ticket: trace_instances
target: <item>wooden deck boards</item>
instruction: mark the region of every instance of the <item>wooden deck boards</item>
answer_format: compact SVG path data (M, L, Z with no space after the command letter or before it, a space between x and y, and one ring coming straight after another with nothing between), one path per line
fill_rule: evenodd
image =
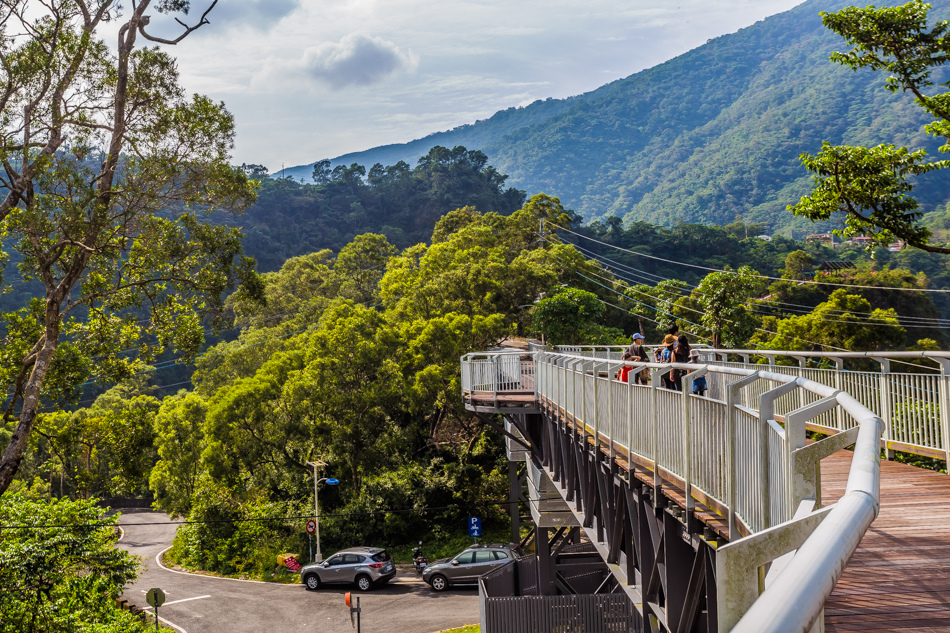
M867 631L901 633L950 633L950 476L892 462L882 462L881 495L881 512L868 531L826 604L825 631ZM822 491L824 504L830 504L843 494L852 453L842 451L822 461Z

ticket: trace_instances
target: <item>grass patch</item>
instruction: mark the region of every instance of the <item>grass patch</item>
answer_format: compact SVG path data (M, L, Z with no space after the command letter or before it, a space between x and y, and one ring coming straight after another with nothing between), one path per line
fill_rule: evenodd
M300 582L300 574L284 567L275 565L272 569L267 569L261 572L245 572L228 574L190 568L182 565L177 555L177 547L173 546L162 555L161 560L162 564L173 569L200 575L224 578L229 578L245 580L255 580L285 584L295 584ZM297 559L303 566L310 561ZM179 543L176 538L175 544Z
M474 624L472 625L468 625L461 627L449 629L437 632L435 633L480 633L480 624Z

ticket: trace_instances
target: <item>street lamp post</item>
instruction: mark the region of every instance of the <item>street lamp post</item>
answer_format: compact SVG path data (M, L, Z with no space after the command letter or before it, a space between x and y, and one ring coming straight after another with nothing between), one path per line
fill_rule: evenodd
M319 518L318 495L319 484L324 482L330 485L337 485L339 481L333 478L318 478L318 468L321 466L326 466L326 462L318 461L314 462L306 461L307 465L312 466L314 470L314 484L315 520L316 555L314 563L322 561L322 556L320 546Z

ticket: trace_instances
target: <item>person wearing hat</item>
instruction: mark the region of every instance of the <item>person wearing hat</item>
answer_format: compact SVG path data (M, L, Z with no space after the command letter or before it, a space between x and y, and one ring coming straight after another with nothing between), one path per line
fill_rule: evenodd
M705 375L701 377L694 379L692 383L692 393L703 397L708 388ZM698 364L701 362L699 349L691 349L689 361L691 363Z
M667 334L662 341L662 346L659 359L659 362L666 363L671 363L676 362L675 357L674 346L677 342L676 337L671 334ZM665 372L661 378L664 388L672 390L679 390L679 386L675 379L675 370Z
M629 355L631 361L636 362L648 362L648 350L643 346L644 336L639 333L635 333L632 337L632 344L625 350L625 354ZM649 369L645 368L635 374L635 384L648 384L649 378Z

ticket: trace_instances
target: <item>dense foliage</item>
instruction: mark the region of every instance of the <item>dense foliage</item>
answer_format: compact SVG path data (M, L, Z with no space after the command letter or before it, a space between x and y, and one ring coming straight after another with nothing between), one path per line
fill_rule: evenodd
M453 149L434 147L412 167L403 160L387 166L377 163L368 169L357 164L331 168L328 161L318 162L304 184L291 178L266 178L264 167L253 165L244 167L252 176L261 178L258 200L245 215L235 220L244 230L246 251L257 259L261 271L276 271L286 259L327 248L337 251L359 234L370 232L382 234L395 246L402 248L428 240L437 221L449 210L466 205L476 206L479 210L507 215L519 208L524 201L524 192L504 186L506 177L489 165L484 153L457 146Z
M222 104L184 90L173 58L158 47L141 47L141 39L148 39L150 0L136 0L125 10L112 0L90 3L80 0L24 1L5 3L0 24L0 81L5 87L0 103L0 159L5 167L0 178L0 230L4 247L15 251L19 281L35 282L40 291L0 315L0 384L5 395L3 424L16 422L0 456L0 494L8 488L21 464L40 411L49 404L72 400L87 380L113 381L131 376L159 352L172 347L181 355L197 354L203 342L202 318L219 319L225 298L242 279L248 292L256 289L252 259L242 257L240 235L235 229L206 221L208 212L237 212L254 199L254 186L244 173L230 165L235 120ZM151 9L169 13L187 14L188 3L163 1ZM103 38L121 20L118 48L114 52Z
M149 629L142 621L117 607L115 601L125 584L136 579L138 561L126 551L115 547L117 517L106 517L102 509L87 501L29 499L18 494L8 493L0 497L0 522L6 529L0 530L0 633L143 633Z
M896 238L926 251L947 254L950 250L934 242L932 231L920 222L924 214L917 200L910 195L918 176L949 167L950 161L928 161L924 150L910 151L905 147L881 144L875 147L832 146L826 142L817 156L803 154L802 163L815 177L815 190L789 209L796 214L815 220L825 220L843 215L845 227L837 232L845 236L866 235L883 247ZM950 24L945 19L929 25L929 5L919 0L913 0L902 6L879 8L872 6L866 8L848 7L836 13L822 13L823 23L852 47L850 51L833 53L832 60L853 70L866 69L887 73L885 88L892 93L909 93L917 98L913 101L933 119L924 127L928 133L944 141L940 151L950 150L950 92L939 92L950 86L933 75L947 63L950 46L946 37Z

